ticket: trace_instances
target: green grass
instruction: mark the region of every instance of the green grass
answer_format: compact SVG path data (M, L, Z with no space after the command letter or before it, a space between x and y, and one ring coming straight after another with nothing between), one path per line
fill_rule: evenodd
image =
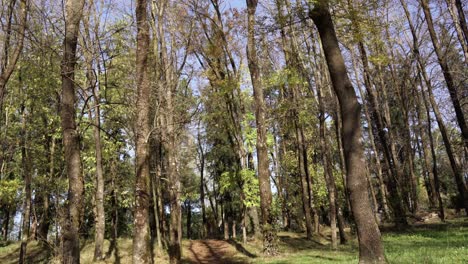
M383 231L383 237L386 257L389 263L405 263L445 264L468 263L468 219L465 218L443 224L431 224L418 226L414 226L404 231ZM342 246L336 251L331 251L328 241L325 245L319 244L314 245L313 242L307 242L303 240L295 242L288 238L281 241L281 248L284 253L279 257L267 259L262 258L254 263L284 264L291 263L358 263L358 249L356 240L350 242L349 245Z
M383 231L383 239L387 259L389 263L410 263L445 264L468 263L468 218L462 218L442 224L431 224L415 226L403 231L397 231L389 229ZM250 242L246 245L242 245L244 252L239 251L237 255L247 263L281 264L320 263L358 263L357 239L352 240L346 245L340 245L337 251L331 250L329 240L325 237L315 237L313 241L306 241L302 234L292 233L280 233L279 237L281 254L277 257L269 258L261 257L261 242ZM31 263L59 263L52 258L53 254L42 248L38 242L31 242L28 246L28 256ZM0 264L17 263L19 251L19 243L0 243ZM121 263L131 263L131 239L123 238L118 240L118 258ZM82 246L82 263L92 263L92 257L94 246L90 240ZM168 259L164 253L154 251L159 263L165 263ZM112 254L109 259L100 263L115 263L115 254ZM250 255L258 256L254 258L247 257L245 251ZM110 246L107 240L105 246L106 250ZM184 249L189 243L184 240ZM236 250L234 244L232 250Z

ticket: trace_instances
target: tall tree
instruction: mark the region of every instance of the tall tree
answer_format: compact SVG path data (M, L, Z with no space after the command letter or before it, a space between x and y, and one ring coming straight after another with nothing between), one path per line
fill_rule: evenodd
M263 249L266 255L277 255L276 237L274 216L272 210L272 195L270 181L268 151L266 141L267 133L267 129L265 117L265 108L262 83L260 77L260 70L257 55L255 36L255 16L258 0L247 0L248 24L247 57L255 101L255 112L257 132L257 141L256 145L257 151L258 171L258 175L260 190L260 204L262 215Z
M151 90L148 69L148 62L150 42L150 37L147 7L148 9L148 0L138 0L136 4L137 39L136 62L136 83L137 87L136 108L135 138L136 156L136 172L135 195L134 223L133 244L133 263L152 263L150 244L149 219L150 193L149 185L150 175L148 142L150 133L149 119L150 109L150 94Z
M95 148L95 165L96 169L95 182L95 192L94 196L95 200L95 206L94 210L95 216L95 247L93 260L96 261L103 259L104 255L105 214L104 209L104 186L103 163L102 151L101 130L101 115L100 96L99 91L101 82L99 80L98 72L95 65L99 63L98 59L99 57L96 47L98 45L99 38L95 39L94 42L91 36L91 30L90 18L93 13L96 17L95 9L94 0L90 0L88 4L87 14L83 18L84 32L83 43L86 48L83 50L85 59L87 85L90 90L91 88L91 95L94 99L94 105L89 107L89 116L92 120L93 128L93 133ZM99 30L99 21L95 21L94 29ZM99 36L98 32L94 32L96 36Z
M459 126L461 130L465 148L468 148L468 127L466 122L465 116L459 97L455 81L453 74L453 70L449 66L447 58L443 52L437 35L434 26L432 14L429 8L428 0L420 0L421 6L423 10L425 17L427 26L439 64L442 70L443 75L454 107L457 120ZM467 210L468 208L468 195L465 190L465 194L460 194L465 201Z
M323 50L325 55L333 87L340 104L340 110L342 117L342 137L347 175L347 187L349 191L351 207L356 224L358 234L359 246L359 263L385 263L384 252L379 229L373 215L369 199L366 179L362 168L365 166L363 148L361 142L361 128L360 121L361 107L358 101L353 87L349 79L343 57L340 50L327 0L315 2L314 7L309 14L314 22L319 32Z
M83 204L84 182L81 170L81 164L79 140L79 136L75 119L75 105L76 101L75 88L75 72L77 44L80 22L82 16L85 0L67 0L65 4L65 36L63 44L63 56L61 73L62 77L61 119L62 127L63 144L67 174L69 182L68 193L68 208L65 226L63 234L63 263L80 263L80 250L79 231L82 220L83 210Z

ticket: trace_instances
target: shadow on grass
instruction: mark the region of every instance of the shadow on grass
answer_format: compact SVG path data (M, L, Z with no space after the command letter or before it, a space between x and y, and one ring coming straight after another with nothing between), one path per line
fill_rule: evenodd
M287 245L287 247L293 249L293 251L298 251L312 249L328 249L329 247L318 242L313 240L308 240L304 237L295 237L280 235L282 236L278 236L279 240L283 243Z
M234 240L228 240L227 242L236 248L237 251L241 253L250 258L256 258L257 256L258 255L253 254L243 247L243 245Z
M38 244L32 244L30 243L32 242L28 243L27 252L26 262L29 263L48 263L50 259L51 255L51 254L50 250L46 247L42 246ZM19 257L20 248L18 243L18 247L13 251L5 255L0 256L0 263L5 264L9 264L18 263Z
M107 253L106 254L106 259L109 259L113 252L114 258L115 258L114 263L118 264L122 263L121 262L119 254L119 250L118 243L116 238L112 238L110 242L110 245Z

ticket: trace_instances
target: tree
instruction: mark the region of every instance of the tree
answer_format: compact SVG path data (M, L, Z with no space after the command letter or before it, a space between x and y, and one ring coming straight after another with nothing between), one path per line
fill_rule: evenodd
M3 111L3 102L6 91L6 85L15 68L22 51L24 42L27 23L27 19L29 7L29 0L21 0L19 4L18 13L17 21L16 22L19 26L16 38L16 43L12 43L12 36L14 36L12 28L16 0L11 0L8 5L7 20L5 39L3 43L2 48L0 71L0 110ZM11 46L15 49L10 50ZM11 51L11 57L9 56Z
M134 220L133 247L133 263L152 263L150 244L149 221L149 213L150 197L149 182L150 178L149 163L148 143L150 132L149 122L150 100L150 82L148 72L148 61L150 40L149 25L147 15L148 2L145 0L138 0L136 4L137 34L136 67L136 82L137 86L136 109L135 137L136 171Z
M63 144L67 175L69 180L68 201L68 210L63 235L63 263L80 263L80 250L79 231L82 220L83 212L83 205L82 200L84 188L83 176L81 172L81 164L79 140L79 135L75 120L75 105L76 101L75 86L75 75L76 55L79 27L85 0L72 1L74 0L67 0L65 6L65 38L63 44L63 55L61 75L62 75L62 90L61 115Z
M453 75L453 71L449 66L447 59L447 57L443 54L439 40L435 31L432 15L430 10L429 5L427 0L419 0L424 13L428 29L434 48L434 50L437 56L438 62L442 70L443 75L454 107L457 120L459 126L463 137L464 141L465 148L468 148L468 127L466 123L465 115L462 108L459 97L455 82ZM465 206L468 212L468 194L465 186L464 190L462 190L459 179L457 179L457 184L460 192L461 198L464 202Z
M276 255L277 251L275 225L275 217L272 212L271 206L272 200L272 196L270 182L269 163L267 146L266 141L266 134L267 130L265 118L265 108L263 96L263 89L260 77L260 71L258 63L255 38L255 14L258 3L258 0L247 0L248 18L248 27L247 54L248 62L255 100L255 112L257 132L257 141L256 145L257 149L258 171L258 175L260 188L260 203L262 215L263 248L265 255Z
M328 1L318 1L309 13L319 32L329 71L334 90L339 100L342 119L342 137L347 174L347 187L349 191L351 206L358 233L359 247L359 255L360 263L385 263L384 252L380 236L380 232L373 216L370 204L365 176L362 171L364 164L364 156L361 141L360 112L361 108L357 100L353 86L349 80L343 58L338 43L331 15L328 9Z

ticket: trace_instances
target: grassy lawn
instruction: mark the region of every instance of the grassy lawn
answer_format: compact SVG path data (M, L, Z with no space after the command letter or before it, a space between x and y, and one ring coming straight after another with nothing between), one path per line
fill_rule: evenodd
M405 231L383 230L383 236L386 256L389 263L438 263L442 264L463 263L468 263L468 218L461 218L444 224L430 224L413 226ZM352 240L348 245L340 246L338 251L331 251L328 239L323 237L315 237L313 241L306 241L301 234L283 232L279 234L281 255L273 258L265 258L260 255L261 242L251 242L246 245L230 242L233 247L229 249L237 259L236 263L267 263L271 264L302 263L357 263L358 256L357 239ZM19 251L19 243L0 244L0 264L17 263ZM31 242L28 247L28 253L31 263L50 263L54 261L47 257L47 250L42 249L37 242ZM131 239L121 238L118 242L118 251L117 258L120 263L131 263ZM84 245L82 251L82 263L92 263L93 243L89 242ZM155 251L159 263L165 263L168 257L163 253ZM109 259L100 263L116 263L116 255L112 254ZM189 251L188 246L191 242L184 239L184 254ZM110 244L106 240L106 250Z
M383 237L386 256L389 263L425 263L429 264L436 263L444 264L461 263L468 263L468 219L464 218L455 221L451 221L446 224L435 224L415 226L403 231L383 231ZM262 258L254 263L262 263L278 264L289 263L357 263L358 255L357 241L355 240L348 245L340 247L338 251L333 251L329 249L328 242L322 244L304 241L302 238L282 238L281 247L284 253L279 257L267 259Z

